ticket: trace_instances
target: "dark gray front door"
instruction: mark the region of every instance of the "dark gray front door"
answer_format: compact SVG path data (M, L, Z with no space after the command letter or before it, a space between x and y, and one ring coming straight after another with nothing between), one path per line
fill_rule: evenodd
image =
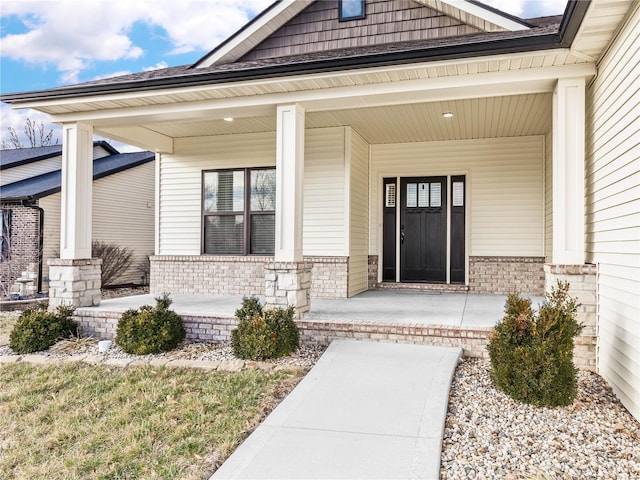
M407 282L446 282L447 204L447 177L413 177L411 178L402 178L400 195L401 201L400 223L401 263L400 280Z

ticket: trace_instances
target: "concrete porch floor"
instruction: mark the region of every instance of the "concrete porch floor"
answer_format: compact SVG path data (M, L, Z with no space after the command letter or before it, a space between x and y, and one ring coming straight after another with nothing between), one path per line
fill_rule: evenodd
M350 322L401 325L443 326L462 328L489 328L494 326L503 314L506 296L497 294L430 292L410 290L370 290L346 299L333 299L311 298L311 311L302 318L307 322ZM236 309L241 306L242 296L231 296L171 294L172 309L182 315L233 317ZM154 295L148 294L105 300L97 307L83 308L81 310L120 312L147 304L154 304ZM534 309L543 301L543 297L530 296Z

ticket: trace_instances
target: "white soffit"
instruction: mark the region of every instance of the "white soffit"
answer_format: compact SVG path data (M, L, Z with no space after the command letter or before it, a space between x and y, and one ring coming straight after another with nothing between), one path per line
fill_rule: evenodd
M196 68L202 68L221 63L230 63L236 61L255 47L288 21L299 13L305 8L312 3L312 0L283 0L262 16L252 23L247 24L246 29L238 32L235 36L230 37L226 43L215 49L196 63Z
M490 9L484 8L480 5L463 0L415 0L415 1L456 19L466 24L471 25L485 32L500 31L510 31L529 30L530 28L525 24L514 20L508 16L504 16Z
M607 46L611 43L618 28L628 11L630 22L633 15L633 10L640 11L640 2L631 0L592 0L586 15L577 33L572 45L571 50L597 60L603 56ZM635 26L637 34L640 34L640 27L637 22Z

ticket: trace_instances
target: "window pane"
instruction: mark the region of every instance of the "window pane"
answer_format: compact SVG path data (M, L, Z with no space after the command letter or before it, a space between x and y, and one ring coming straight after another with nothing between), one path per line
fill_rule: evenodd
M244 224L243 215L211 215L204 218L205 241L204 250L206 254L244 254Z
M204 178L204 208L205 212L219 212L240 211L244 211L244 171L228 171L206 172Z
M431 183L431 197L430 206L433 207L441 207L441 183Z
M340 18L344 19L364 16L364 4L363 0L341 0L340 5Z
M275 215L272 214L251 215L251 254L258 254L273 255L274 253L275 237Z
M408 185L407 183L407 191L406 193L407 197L406 201L407 205L407 207L416 207L417 205L417 184L413 183L409 183Z
M251 170L251 211L275 211L276 183L275 169L263 169L259 170Z
M418 192L418 207L428 207L429 205L428 196L429 198L429 184L427 183L419 183Z

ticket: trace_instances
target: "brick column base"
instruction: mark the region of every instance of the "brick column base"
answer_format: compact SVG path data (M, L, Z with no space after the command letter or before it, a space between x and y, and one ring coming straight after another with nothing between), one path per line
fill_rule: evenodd
M311 274L312 264L304 262L276 262L268 264L265 270L266 291L265 292L267 307L284 307L293 306L295 310L295 316L298 320L303 314L309 311L310 307Z
M101 300L101 259L50 259L48 263L49 267L49 308L54 309L60 305L64 305L76 307L95 306L99 305Z
M577 312L577 321L583 324L584 328L579 336L575 338L574 363L579 369L596 371L597 320L596 307L597 303L596 294L596 265L567 265L545 264L544 268L545 274L545 290L549 291L556 286L558 281L566 281L570 284L569 294L576 299L580 305Z

